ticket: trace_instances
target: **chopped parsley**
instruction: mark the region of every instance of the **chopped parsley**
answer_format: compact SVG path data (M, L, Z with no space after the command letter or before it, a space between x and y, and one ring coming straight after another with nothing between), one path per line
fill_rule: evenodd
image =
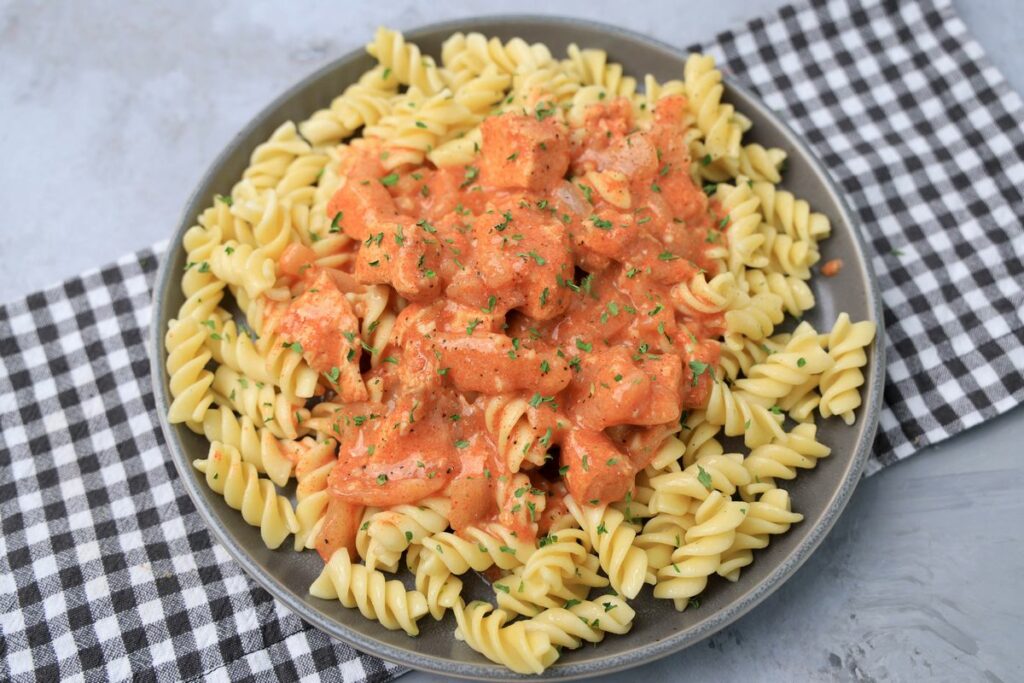
M691 386L697 386L700 375L706 372L710 373L710 365L704 362L695 360L689 362L689 366L692 372Z
M385 186L394 186L398 182L399 178L398 173L392 173L385 176L380 179L381 184Z
M473 183L479 175L479 168L472 166L465 166L465 178L463 182L459 187L466 187Z
M699 482L703 487L709 491L713 490L712 489L712 478L710 474L699 465L698 466L698 474L697 478Z

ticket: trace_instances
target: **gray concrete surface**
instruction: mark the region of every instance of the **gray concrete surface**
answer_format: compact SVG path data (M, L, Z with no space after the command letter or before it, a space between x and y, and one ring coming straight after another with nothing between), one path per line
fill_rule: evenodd
M0 2L0 301L12 298L167 237L192 186L231 136L272 97L305 74L365 41L378 23L406 27L458 16L512 12L554 13L596 18L685 45L783 5L781 0L715 0L708 12L697 3L504 0L453 2L315 2L283 7L267 2L106 3L95 1L70 3ZM602 681L750 680L763 681L830 680L1024 680L1021 626L1024 610L1023 573L1024 412L1020 409L864 481L840 522L820 550L783 589L730 629L678 655ZM1018 48L1024 25L1020 0L954 0L960 15L1016 89L1024 92L1024 56ZM417 683L441 679L414 672L402 680Z

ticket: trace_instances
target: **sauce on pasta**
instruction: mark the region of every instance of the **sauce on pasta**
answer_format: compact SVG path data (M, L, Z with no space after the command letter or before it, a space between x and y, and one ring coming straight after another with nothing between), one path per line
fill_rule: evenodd
M684 135L685 99L676 96L660 99L649 123L639 127L625 98L592 105L578 122L566 123L542 97L524 113L506 113L485 119L478 164L462 168L405 167L388 173L382 164L383 148L368 138L347 146L338 171L344 182L327 207L332 226L359 242L352 275L318 268L308 247L291 244L279 258L279 272L293 279L300 294L280 313L276 332L300 348L310 366L327 376L339 401L328 433L339 442L339 458L328 480L332 501L320 543L325 559L339 546L352 546L351 506L391 506L443 493L452 500L451 525L457 530L494 518L527 540L543 533L564 512L563 495L594 504L622 500L664 436L677 429L682 411L706 404L724 324L721 314L700 315L674 307L671 288L712 266L709 250L723 245L727 223L692 176ZM406 300L386 349L369 350L357 339L357 318L343 293L353 282L390 285ZM525 407L515 439L487 422L494 403ZM385 360L370 370L366 358L374 350Z

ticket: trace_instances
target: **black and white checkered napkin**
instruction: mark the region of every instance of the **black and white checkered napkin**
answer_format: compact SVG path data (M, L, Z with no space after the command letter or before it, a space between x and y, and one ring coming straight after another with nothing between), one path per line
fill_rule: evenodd
M305 624L256 586L213 540L179 483L159 430L144 337L151 315L150 292L163 244L0 308L0 679L85 680L229 678L387 680L403 670L352 650ZM1024 401L1024 196L1024 108L945 1L935 2L874 2L853 9L845 2L818 2L722 35L710 49L734 78L750 86L803 135L837 180L861 218L882 286L888 332L888 385L872 469L880 468Z

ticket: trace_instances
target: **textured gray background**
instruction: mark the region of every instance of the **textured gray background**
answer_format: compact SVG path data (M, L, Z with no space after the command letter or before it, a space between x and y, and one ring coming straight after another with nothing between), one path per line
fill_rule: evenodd
M3 2L0 10L0 300L8 300L167 237L190 191L218 152L253 114L300 77L367 40L378 23L404 28L454 17L509 12L556 13L611 22L683 46L783 5L781 0L714 0L713 11L697 11L698 3L498 0L463 2L322 2L297 5L189 0L170 4ZM734 626L681 654L603 681L746 680L1024 680L1021 625L1024 614L1022 523L1024 519L1023 411L1019 409L866 480L821 550L778 592ZM953 0L968 26L1017 91L1024 92L1024 58L1018 46L1024 23L1020 0ZM412 683L441 679L414 672L402 680Z

